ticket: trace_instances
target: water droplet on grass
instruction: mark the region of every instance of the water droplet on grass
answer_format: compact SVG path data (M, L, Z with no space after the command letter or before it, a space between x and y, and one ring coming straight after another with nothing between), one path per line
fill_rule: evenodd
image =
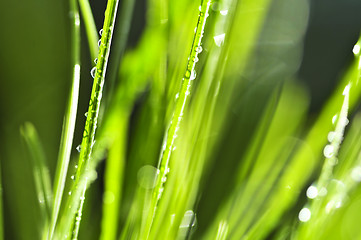
M355 46L354 44L353 50L352 50L355 55L358 55L359 54L361 49L360 45L356 44Z
M306 222L310 220L311 216L311 211L307 208L303 208L299 213L298 217L301 222Z
M73 175L70 177L73 181L75 178L75 176Z
M228 10L222 10L221 9L220 14L224 16L228 14Z
M91 73L92 78L95 78L97 68L96 70L96 67L94 67L92 68L90 73Z
M201 4L199 7L199 11L201 11Z
M219 47L221 47L223 45L225 36L225 33L221 34L220 34L213 37L215 44Z
M197 71L193 70L190 77L190 80L194 80L196 77L196 72Z
M95 58L94 61L95 64L97 64L98 60L98 58Z
M199 53L201 53L203 49L202 46L197 46L196 48L196 52Z
M98 47L100 47L101 43L102 45L101 38L98 42Z
M76 149L80 154L81 149L81 145L78 145L76 148Z
M191 228L195 226L196 224L196 214L191 210L187 210L189 211L186 211L179 227L182 228L187 228L191 227Z
M101 37L103 33L103 29L100 29L99 34Z
M68 195L71 195L72 194L70 190L68 193Z
M175 99L178 99L179 98L179 94L178 92L175 96Z
M323 152L325 157L327 158L331 158L334 154L334 147L331 145L326 145Z
M318 191L317 187L316 187L312 185L312 186L309 187L306 192L306 196L311 199L315 199L318 195Z
M336 133L334 131L330 131L332 132L329 132L327 137L329 142L332 142L334 140Z
M85 112L84 116L87 117L88 117L88 112Z

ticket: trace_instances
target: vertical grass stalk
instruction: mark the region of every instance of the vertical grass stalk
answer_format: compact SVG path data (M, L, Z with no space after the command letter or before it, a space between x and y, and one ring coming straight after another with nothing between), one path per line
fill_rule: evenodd
M98 51L97 43L98 39L98 34L94 20L91 8L88 0L78 0L80 8L80 9L84 23L85 28L87 36L90 53L90 55L93 60L96 58Z
M87 186L88 177L85 175L87 166L90 160L94 143L95 135L99 113L101 98L102 100L102 94L107 65L109 57L111 43L118 4L119 0L109 0L107 6L103 28L103 31L99 48L98 58L92 91L89 104L88 113L82 140L81 149L75 181L73 189L74 195L71 196L70 201L73 209L76 202L78 211L75 218L75 223L73 231L75 234L74 238L75 240L79 229L83 202L84 200L85 190ZM84 175L85 178L80 185L80 181ZM76 199L79 195L80 192L80 206L79 203L79 199ZM71 216L74 213L70 212Z
M54 193L53 201L54 203L51 216L48 234L48 239L52 239L56 224L60 208L65 185L68 168L71 152L73 140L76 118L78 102L80 78L80 20L77 2L76 0L70 0L71 26L71 44L72 48L71 57L71 63L73 67L73 77L67 106L64 119L58 161L54 183Z
M168 165L173 150L175 139L177 138L177 134L183 115L187 100L191 90L192 82L195 78L194 70L198 58L198 54L203 50L201 44L207 17L208 17L211 0L203 1L200 10L195 34L193 40L186 70L183 78L181 87L175 108L166 137L165 145L164 145L158 165L158 174L156 180L156 184L153 192L153 196L151 202L149 216L147 220L144 235L148 238L156 211L157 206L164 190L163 186L166 180L166 176L169 171Z

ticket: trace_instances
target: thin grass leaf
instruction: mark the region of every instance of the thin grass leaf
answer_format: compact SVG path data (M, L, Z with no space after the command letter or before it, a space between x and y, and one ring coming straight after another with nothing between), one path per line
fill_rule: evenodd
M93 60L97 57L98 53L98 48L97 44L98 40L98 34L95 23L91 8L91 7L88 0L78 0L80 8L84 23L90 52L90 55Z
M34 177L37 194L40 210L41 210L42 218L40 222L42 235L44 237L46 233L50 218L52 206L52 190L50 177L48 168L46 162L45 154L37 133L35 127L30 123L25 123L21 129L21 134L24 139L29 152L31 156L33 173Z
M89 173L88 168L95 140L94 141L96 131L104 82L110 51L111 44L118 3L118 0L109 0L105 14L105 18L104 22L103 31L99 48L98 59L95 73L94 74L94 81L90 99L88 113L83 135L83 137L76 176L69 200L68 204L69 208L66 209L65 215L63 218L63 223L59 231L59 237L70 237L77 240L82 212L82 208L85 198L85 194L89 179ZM76 217L74 215L76 211Z
M181 88L170 125L164 140L165 140L158 166L159 171L157 176L155 188L154 189L149 211L149 217L147 218L145 227L142 233L142 238L148 239L154 216L156 213L157 204L161 197L163 190L164 190L163 185L165 182L166 176L169 171L169 162L174 145L183 115L188 96L191 90L192 82L196 78L194 71L196 63L195 59L198 58L198 54L202 51L202 39L207 18L209 14L209 8L212 1L203 1L201 6L195 33L194 36L190 54L185 74L183 79Z
M66 110L64 118L63 126L58 159L58 165L56 169L54 184L54 192L55 192L53 201L54 203L52 211L48 235L48 239L52 239L57 222L58 216L60 209L64 191L71 152L75 127L79 93L80 77L80 19L78 7L76 0L70 0L71 24L71 34L72 52L71 63L73 67L73 76Z
M0 240L3 240L5 235L4 234L4 226L3 203L3 187L2 180L3 182L2 178L1 167L0 165Z

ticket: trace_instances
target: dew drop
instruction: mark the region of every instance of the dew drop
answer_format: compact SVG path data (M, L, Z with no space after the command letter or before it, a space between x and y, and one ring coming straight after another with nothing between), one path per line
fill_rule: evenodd
M301 222L306 222L310 220L311 216L311 211L307 208L303 208L299 213L298 217Z
M95 58L94 61L95 64L97 64L98 60L98 58Z
M176 146L174 147L173 147L172 151L175 151L176 150Z
M187 210L189 211L186 211L179 227L182 228L187 228L191 227L191 228L195 226L196 224L196 214L191 210Z
M228 14L228 10L222 10L221 9L220 14L224 16Z
M73 181L75 178L75 176L73 175L70 177Z
M353 50L352 50L355 55L358 55L359 54L361 49L360 45L356 44L355 46L354 44Z
M327 138L329 142L332 142L334 140L336 133L334 131L330 131L328 134Z
M198 57L196 55L193 59L193 60L195 63L199 61Z
M76 148L76 149L80 154L81 149L81 145L78 145Z
M185 74L185 78L189 78L191 74L191 71L187 69Z
M177 99L179 98L179 94L178 92L175 96L176 100Z
M96 67L94 67L92 68L90 73L91 73L92 78L95 78L97 68L96 70Z
M203 49L202 50L202 45L201 47L200 45L196 47L196 51L197 53L201 53Z
M85 112L84 116L87 117L88 117L88 112Z
M100 47L101 43L102 45L101 38L98 42L98 47Z
M196 72L194 69L191 73L190 80L194 80L196 77Z
M70 192L69 190L68 195L71 195L71 191Z
M331 145L326 145L324 149L323 153L326 158L331 158L334 154L334 147Z
M73 166L77 169L78 167L78 165Z
M201 4L199 7L199 11L201 11Z
M221 34L220 34L213 37L215 44L219 47L221 47L223 45L225 36L225 33Z
M186 91L185 94L186 95L188 96L190 93L189 91Z
M356 167L352 169L351 174L352 181L353 180L356 182L361 182L361 166L356 166Z
M309 187L306 192L306 196L311 199L315 199L318 195L318 191L317 187L316 187L312 185L312 186Z
M99 34L101 37L103 33L103 29L100 29Z

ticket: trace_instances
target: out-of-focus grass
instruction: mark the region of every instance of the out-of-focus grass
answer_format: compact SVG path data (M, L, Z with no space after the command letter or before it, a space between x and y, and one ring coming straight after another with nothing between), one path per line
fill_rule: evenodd
M80 93L79 104L91 99L80 157L76 150L70 153L66 146L78 145L79 136L71 134L77 103L74 87L65 114L65 120L71 127L64 127L57 170L54 143L41 141L53 128L52 139L60 138L61 120L67 98L59 95L52 109L56 114L53 120L47 116L33 116L25 119L36 124L23 124L22 133L32 162L21 153L5 151L15 159L24 158L21 170L1 157L3 165L12 172L3 174L5 208L4 213L5 239L75 238L84 239L350 239L360 238L357 223L360 200L361 163L360 118L357 109L360 99L360 48L358 43L354 48L355 58L317 116L312 119L308 116L310 97L305 86L294 76L302 59L303 36L307 25L309 7L307 1L267 0L221 0L212 2L183 0L179 1L151 0L146 2L145 21L137 43L130 43L128 38L138 26L139 1L121 1L117 25L111 26L117 1L109 1L110 10L104 13L105 23L92 96L89 90ZM69 15L65 9L61 27L69 23L71 27L68 56L70 64L61 75L51 70L56 61L45 62L47 43L43 35L34 52L42 53L36 64L30 64L54 75L54 79L71 79L73 68L87 70L81 73L82 83L91 79L87 65L96 54L93 18L87 1L81 0L79 4L83 19L68 20ZM77 132L83 131L85 108L79 107ZM83 58L79 57L79 24L84 29ZM48 166L57 194L54 206L50 185ZM32 102L37 106L36 100L45 98L41 89L29 91L37 93ZM40 19L39 32L52 30ZM46 5L38 10L50 14L51 5ZM77 15L77 5L71 5L71 16ZM16 142L16 137L7 134L10 145ZM102 81L106 70L104 91L98 81ZM109 68L105 58L110 49ZM33 82L28 86L35 87L37 83ZM28 221L34 216L38 221ZM113 29L116 34L111 42ZM100 105L101 95L105 100ZM74 74L73 80L80 80ZM7 115L2 121L10 119Z

